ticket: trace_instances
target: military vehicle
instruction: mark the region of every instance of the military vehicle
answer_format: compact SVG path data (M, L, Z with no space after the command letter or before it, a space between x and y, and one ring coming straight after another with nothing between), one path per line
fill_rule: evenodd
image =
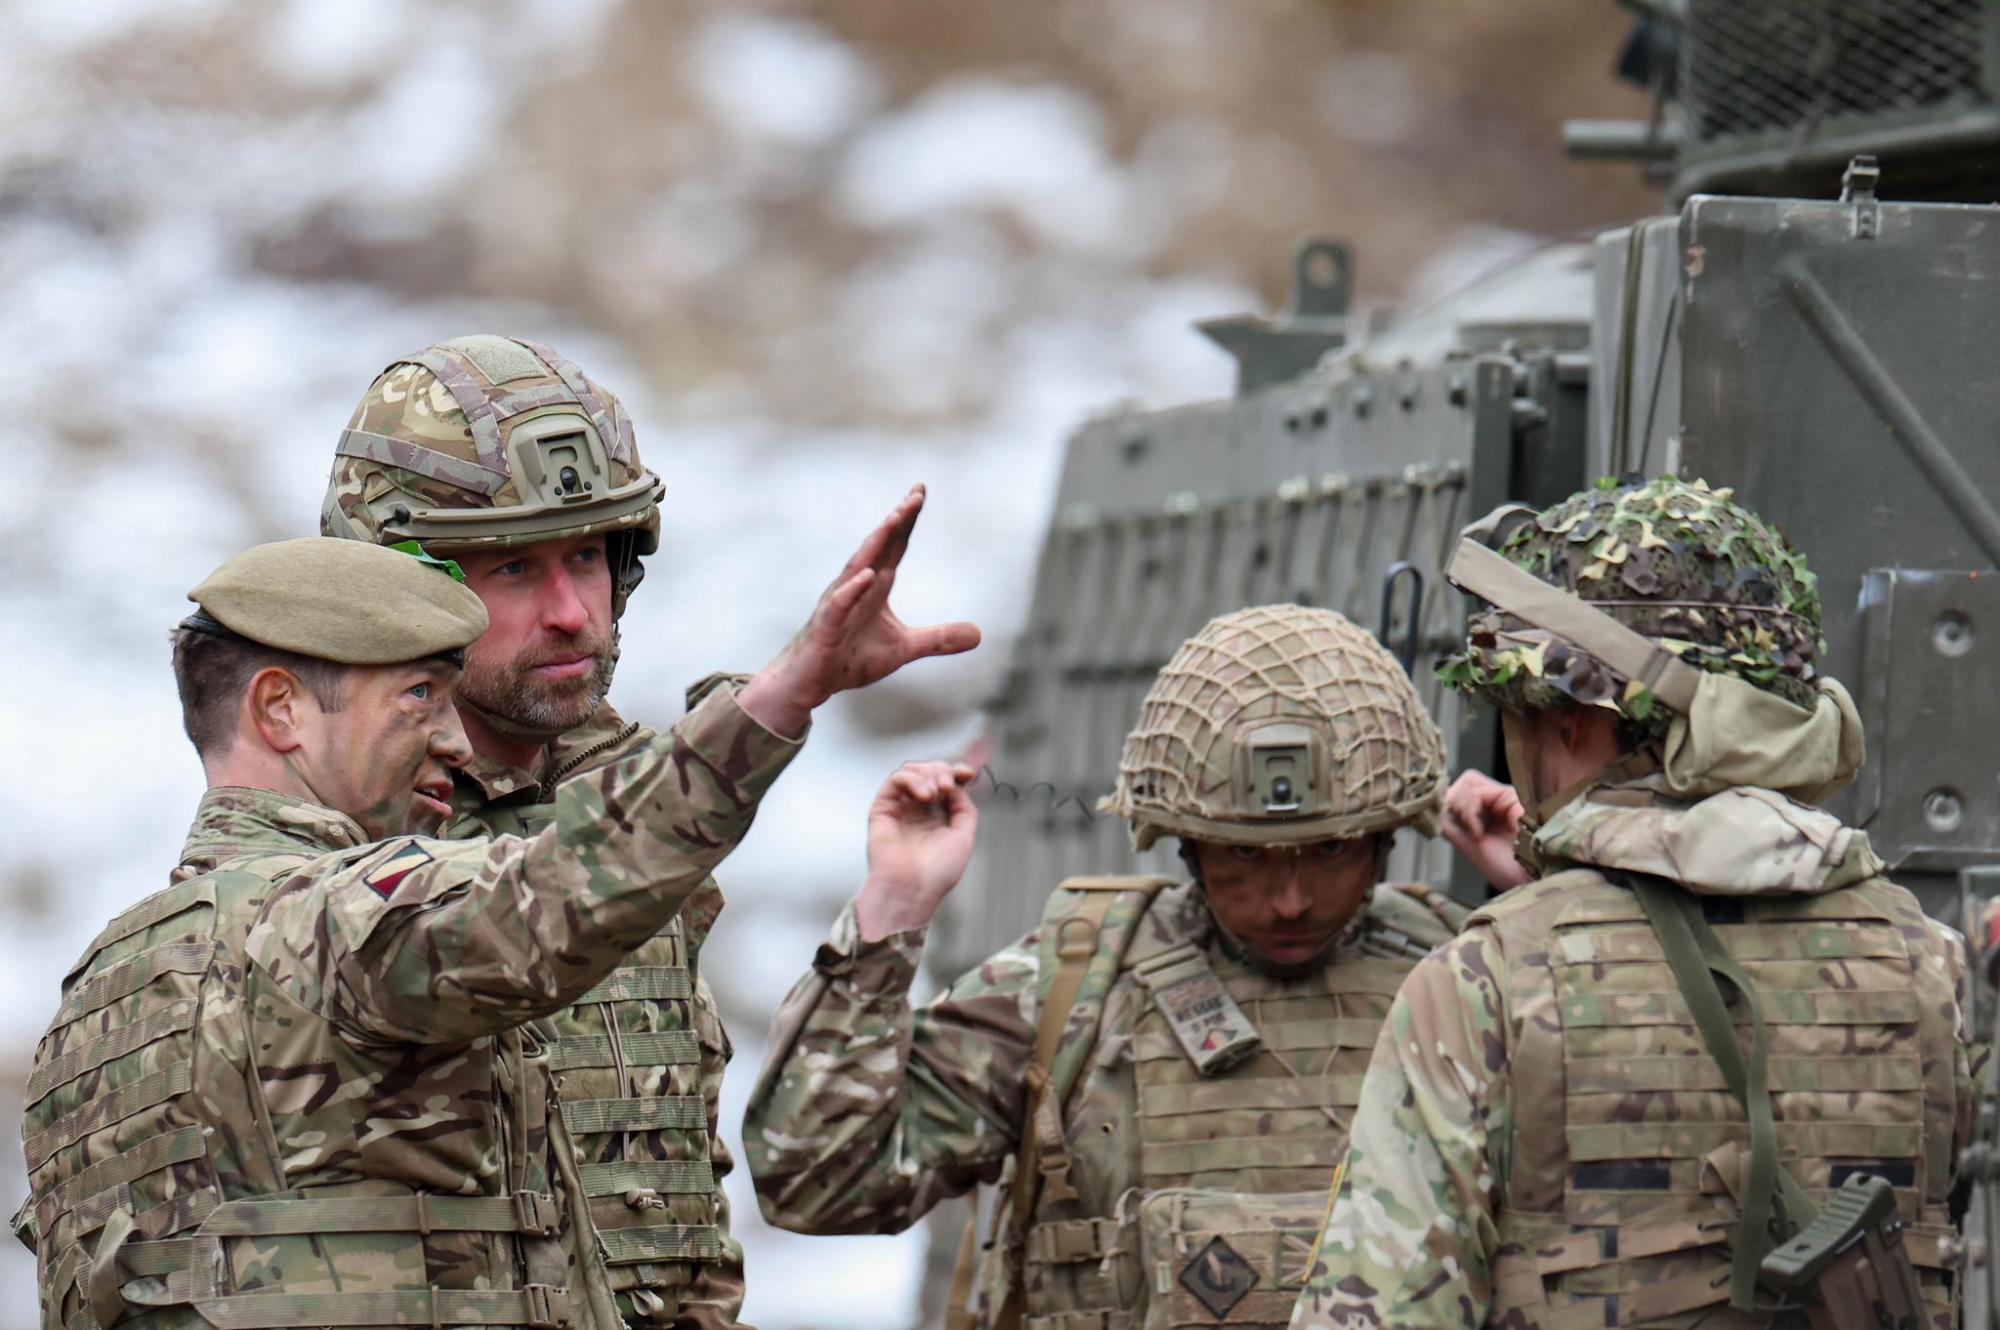
M2000 383L1987 361L2000 320L2000 83L2000 1L1975 0L1627 0L1637 20L1616 68L1655 94L1647 122L1568 126L1572 154L1630 159L1663 185L1667 212L1541 252L1381 329L1359 327L1349 307L1355 256L1328 240L1301 248L1291 306L1279 319L1225 318L1199 327L1238 362L1234 397L1158 411L1117 410L1087 423L1070 440L1026 625L991 713L994 773L977 860L934 949L942 973L958 973L1032 925L1051 886L1072 873L1177 870L1170 847L1135 857L1118 821L1093 815L1146 685L1173 647L1214 613L1284 598L1341 609L1404 654L1451 742L1454 767L1500 768L1495 719L1463 710L1431 673L1463 625L1463 600L1439 575L1460 525L1508 499L1546 505L1604 474L1671 472L1733 488L1806 550L1822 583L1830 673L1850 685L1867 726L1868 762L1859 782L1832 802L1936 913L1957 920L1957 870L2000 857L2000 707L1986 691L2000 664ZM1390 870L1479 897L1484 887L1438 843L1400 846Z

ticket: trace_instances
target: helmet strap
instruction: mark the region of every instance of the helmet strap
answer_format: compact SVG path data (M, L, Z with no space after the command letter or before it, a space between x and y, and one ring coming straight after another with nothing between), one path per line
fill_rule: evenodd
M1650 745L1617 759L1552 793L1540 791L1528 752L1526 716L1514 710L1501 711L1502 732L1510 779L1521 798L1524 811L1516 841L1515 856L1525 869L1539 876L1543 870L1543 860L1535 841L1540 830L1563 808L1592 788L1607 784L1622 784L1660 771L1662 763L1656 747Z

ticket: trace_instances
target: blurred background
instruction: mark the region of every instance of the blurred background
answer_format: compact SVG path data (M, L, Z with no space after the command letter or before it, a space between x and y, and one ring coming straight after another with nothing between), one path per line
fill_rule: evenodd
M667 492L664 544L628 614L616 702L631 717L670 722L688 680L768 660L862 533L918 478L933 496L896 593L906 619L974 618L989 638L972 657L927 664L831 709L722 878L731 903L704 955L737 1047L724 1118L733 1134L758 1063L766 1020L862 873L863 812L877 782L902 758L953 753L974 733L1020 620L1067 429L1122 400L1158 405L1228 393L1233 364L1187 327L1193 318L1275 309L1299 238L1321 232L1353 243L1364 305L1417 305L1552 238L1648 212L1655 196L1627 167L1569 165L1557 145L1561 118L1646 115L1646 98L1609 77L1627 16L1588 0L960 0L951 4L583 0L7 0L0 4L0 349L12 384L0 434L15 481L0 527L7 635L0 722L14 759L0 779L0 1137L16 1139L18 1083L68 965L107 916L165 881L200 789L200 769L179 730L165 644L188 587L242 545L312 532L333 444L356 400L391 357L469 330L548 340L624 396ZM923 1237L804 1239L766 1229L742 1174L729 1180L751 1268L746 1318L768 1328L906 1325L916 1314ZM0 1241L0 1330L34 1322L32 1264ZM0 1150L3 1209L25 1194L18 1149Z

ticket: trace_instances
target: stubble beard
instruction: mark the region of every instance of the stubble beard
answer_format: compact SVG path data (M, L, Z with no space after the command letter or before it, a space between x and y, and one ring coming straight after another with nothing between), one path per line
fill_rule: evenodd
M614 641L587 635L574 638L566 645L534 657L511 660L497 665L469 657L458 693L479 710L526 729L558 733L577 727L597 711L608 693L617 658ZM530 672L539 664L586 650L594 657L594 669L581 677L565 680L536 680Z

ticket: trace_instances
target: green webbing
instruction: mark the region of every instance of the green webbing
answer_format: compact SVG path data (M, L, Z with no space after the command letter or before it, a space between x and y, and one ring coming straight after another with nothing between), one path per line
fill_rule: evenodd
M1767 1036L1757 992L1740 964L1728 954L1703 917L1697 897L1667 881L1645 875L1607 872L1607 876L1633 890L1655 931L1704 1042L1750 1121L1751 1153L1743 1193L1739 1198L1740 1223L1733 1251L1730 1304L1738 1310L1754 1312L1756 1287L1763 1257L1774 1243L1770 1232L1775 1211L1785 1235L1811 1220L1816 1209L1791 1174L1779 1166L1769 1085ZM1747 1068L1734 1034L1734 1024L1716 978L1719 974L1739 992L1750 1015L1752 1042ZM1777 1207L1778 1192L1783 1192L1783 1210Z

